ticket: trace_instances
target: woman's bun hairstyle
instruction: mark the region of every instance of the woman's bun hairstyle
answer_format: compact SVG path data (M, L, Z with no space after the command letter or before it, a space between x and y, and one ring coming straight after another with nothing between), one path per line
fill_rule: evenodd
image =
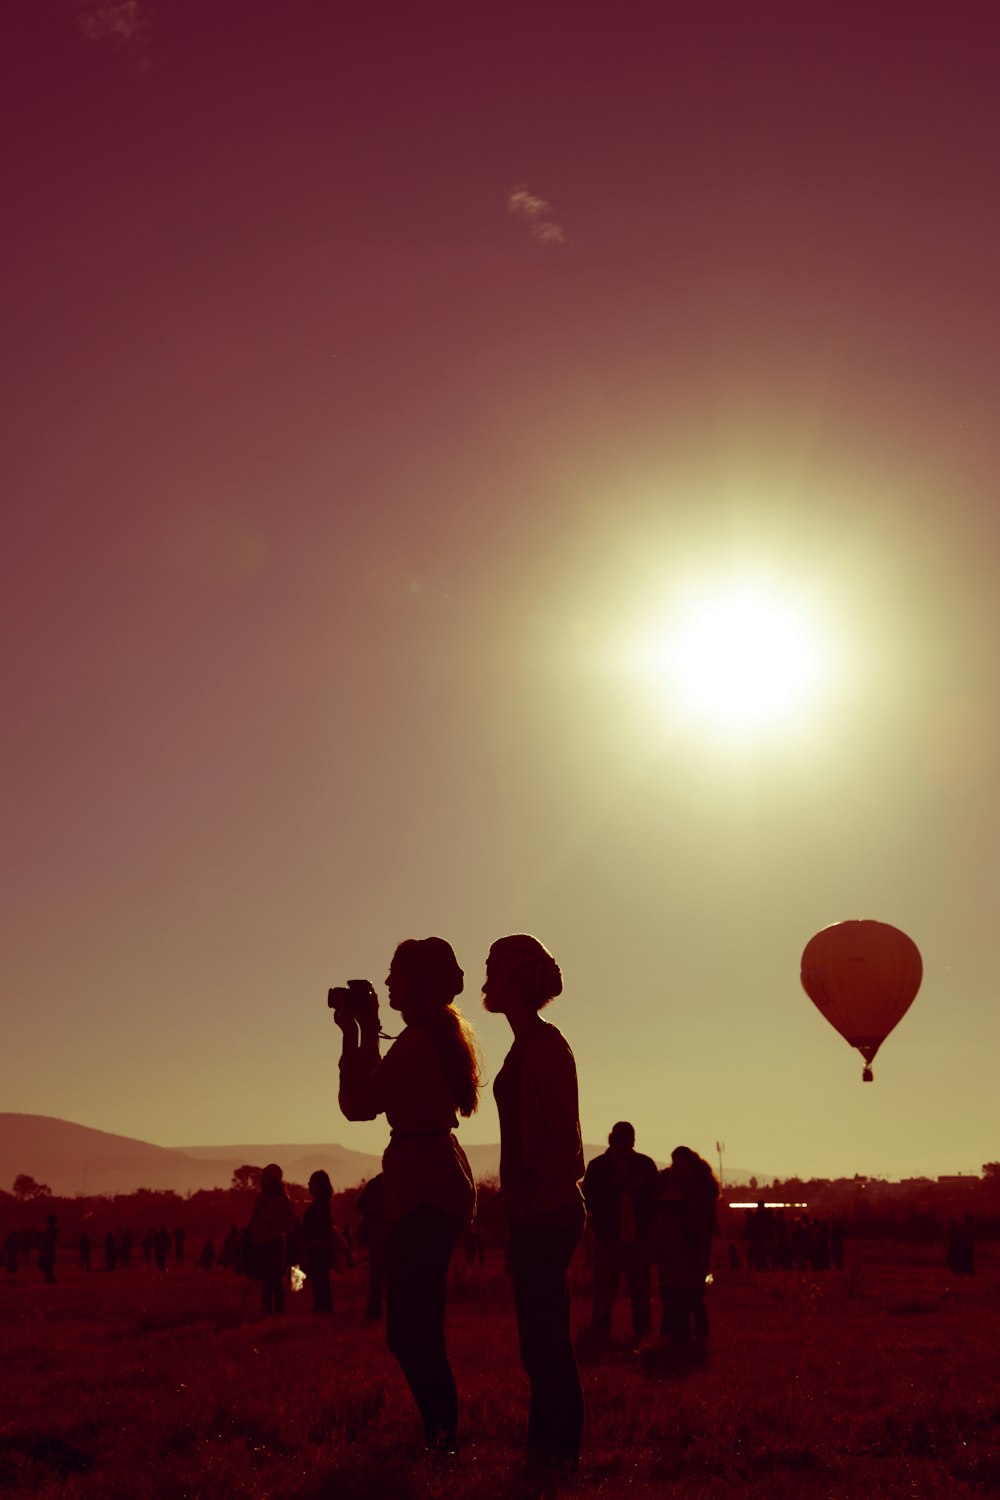
M504 937L493 943L489 953L489 962L499 968L512 983L518 987L527 1003L539 1009L561 994L563 986L561 970L552 955L536 937L526 934L516 934Z

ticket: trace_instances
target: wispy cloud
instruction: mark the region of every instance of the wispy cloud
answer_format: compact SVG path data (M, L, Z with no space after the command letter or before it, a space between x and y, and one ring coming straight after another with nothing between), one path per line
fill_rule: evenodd
M513 189L509 194L507 200L508 211L513 215L531 220L538 219L552 214L551 205L545 200L533 194L525 187L520 186Z
M88 43L116 50L124 54L131 65L143 71L149 65L150 57L149 47L152 27L152 6L149 0L75 0L75 21L80 34Z
M567 238L564 228L554 220L552 206L547 200L534 194L525 185L518 185L509 192L506 202L509 214L526 222L530 236L541 244L564 244Z
M557 244L566 242L566 234L562 227L554 222L545 221L540 223L532 224L529 231L532 237L542 243Z

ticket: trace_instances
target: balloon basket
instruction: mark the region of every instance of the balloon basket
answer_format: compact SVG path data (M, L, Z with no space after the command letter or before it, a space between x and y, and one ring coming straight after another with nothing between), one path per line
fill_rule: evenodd
M870 1067L866 1066L863 1071L862 1078L862 1082L869 1083L873 1081L873 1073Z

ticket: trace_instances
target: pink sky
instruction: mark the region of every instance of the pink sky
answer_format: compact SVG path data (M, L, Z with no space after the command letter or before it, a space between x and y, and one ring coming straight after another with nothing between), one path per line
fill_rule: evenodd
M477 1004L486 948L503 931L535 931L564 965L567 995L550 1013L577 1050L585 1138L598 1142L624 1116L657 1156L681 1140L752 1169L812 1173L974 1170L997 1154L994 936L998 837L998 475L1000 16L983 4L714 5L384 4L71 0L16 8L3 57L4 340L3 755L3 1105L170 1144L252 1139L333 1140L375 1151L386 1131L340 1119L325 986L359 974L381 981L397 940L439 931L456 946L491 1078L509 1037ZM805 738L726 751L689 733L609 660L689 564L708 576L749 560L825 602L846 660L840 691ZM862 1091L859 1060L817 1015L798 986L798 955L816 929L847 916L875 916L909 931L924 953L925 986ZM489 1095L465 1138L497 1139ZM517 187L549 205L532 218L507 208Z

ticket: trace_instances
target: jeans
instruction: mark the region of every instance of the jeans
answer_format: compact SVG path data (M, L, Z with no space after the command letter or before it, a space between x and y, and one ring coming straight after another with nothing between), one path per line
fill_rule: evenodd
M261 1285L261 1309L263 1314L283 1314L285 1298L284 1289L284 1239L281 1238L255 1246L255 1255L257 1272Z
M636 1338L640 1339L651 1333L652 1323L651 1300L651 1256L648 1242L640 1241L628 1245L612 1239L598 1239L596 1243L592 1324L594 1335L605 1339L611 1334L613 1305L621 1275L625 1274L630 1294L633 1329Z
M661 1322L661 1333L676 1347L688 1346L693 1339L703 1344L710 1334L710 1324L703 1291L665 1283L661 1280L662 1317Z
M445 1322L448 1270L453 1251L466 1225L459 1216L425 1202L391 1225L386 1258L386 1331L388 1347L400 1365L420 1412L426 1441L437 1446L454 1446L457 1428L457 1392L445 1345Z
M332 1313L333 1309L332 1292L330 1278L330 1253L325 1248L311 1251L304 1258L303 1269L312 1292L313 1312L317 1314Z
M547 1460L575 1462L579 1458L584 1422L584 1400L570 1332L570 1301L567 1273L572 1254L580 1238L581 1227L513 1227L508 1240L508 1258L512 1277L522 1362L530 1380L530 1404L528 1430L528 1454Z

